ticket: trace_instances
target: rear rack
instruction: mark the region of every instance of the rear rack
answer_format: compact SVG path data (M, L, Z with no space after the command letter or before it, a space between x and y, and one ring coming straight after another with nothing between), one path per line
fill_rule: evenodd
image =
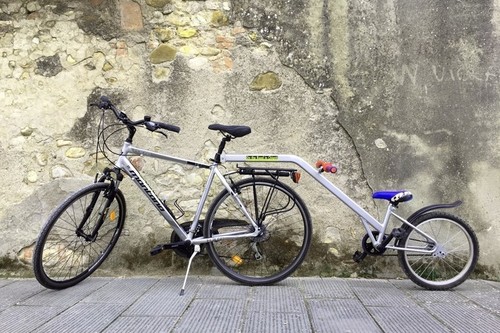
M257 167L238 167L238 173L242 175L265 176L270 176L274 178L285 177L290 177L294 183L298 183L300 179L301 175L296 169L279 168Z

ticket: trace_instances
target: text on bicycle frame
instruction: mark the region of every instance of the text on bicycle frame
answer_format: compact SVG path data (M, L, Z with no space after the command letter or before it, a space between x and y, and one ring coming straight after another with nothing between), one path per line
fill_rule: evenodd
M133 178L139 185L158 209L158 210L162 211L166 211L165 210L162 204L158 200L153 192L149 189L148 185L144 182L142 180L135 172L129 169L128 171Z

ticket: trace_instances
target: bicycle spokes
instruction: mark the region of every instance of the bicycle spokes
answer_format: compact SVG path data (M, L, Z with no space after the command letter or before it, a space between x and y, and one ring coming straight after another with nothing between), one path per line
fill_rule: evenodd
M33 262L36 276L40 283L48 288L59 289L68 287L77 283L92 273L104 260L111 251L119 236L122 228L125 215L125 206L123 197L121 193L115 196L113 200L106 196L108 184L95 183L77 192L66 200L61 207L52 214L41 233L35 249Z
M237 184L240 201L258 224L259 232L257 236L246 238L226 240L221 240L208 244L207 251L218 268L229 277L240 282L250 284L266 284L276 282L291 274L303 259L310 243L310 223L307 212L290 189L277 181L267 178L249 178ZM247 222L245 227L231 223L219 223L221 219L236 221L245 221L245 217L227 192L216 198L207 215L205 230L207 236L234 233L250 226Z
M477 239L466 223L451 215L437 212L424 216L415 222L417 229L430 236L435 241L430 241L422 234L412 229L406 237L401 240L401 244L406 250L399 253L400 262L405 272L417 284L430 289L449 289L463 282L471 272L477 262L478 250Z

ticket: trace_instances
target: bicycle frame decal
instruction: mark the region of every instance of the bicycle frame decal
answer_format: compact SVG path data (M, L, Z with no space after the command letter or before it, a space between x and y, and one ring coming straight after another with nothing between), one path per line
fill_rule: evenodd
M279 157L276 155L247 155L245 159L246 161L255 162L275 162L279 161Z
M165 209L156 196L145 182L140 178L136 172L131 169L128 169L128 172L132 178L149 198L159 211L165 211Z

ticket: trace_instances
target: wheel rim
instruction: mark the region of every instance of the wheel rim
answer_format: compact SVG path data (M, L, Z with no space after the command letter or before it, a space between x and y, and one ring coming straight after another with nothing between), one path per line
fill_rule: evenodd
M58 216L57 220L49 231L44 243L41 258L44 273L50 280L58 282L75 280L94 271L101 262L103 257L109 252L114 244L114 239L118 236L121 229L119 225L122 219L120 206L116 199L111 203L104 222L95 240L90 241L76 234L76 230L95 191L91 191L74 201ZM90 234L98 219L98 212L107 199L102 196L103 190L99 190L99 198L87 222L81 230L86 234Z
M409 251L405 251L404 258L407 267L415 277L428 284L436 286L449 285L461 280L465 276L469 274L472 264L474 256L474 244L471 237L465 228L458 223L450 219L444 218L435 218L426 220L418 225L419 230L424 232L435 240L438 244L434 244L423 236L413 229L407 240L405 246L406 248L431 249L435 250L430 254L425 254Z

